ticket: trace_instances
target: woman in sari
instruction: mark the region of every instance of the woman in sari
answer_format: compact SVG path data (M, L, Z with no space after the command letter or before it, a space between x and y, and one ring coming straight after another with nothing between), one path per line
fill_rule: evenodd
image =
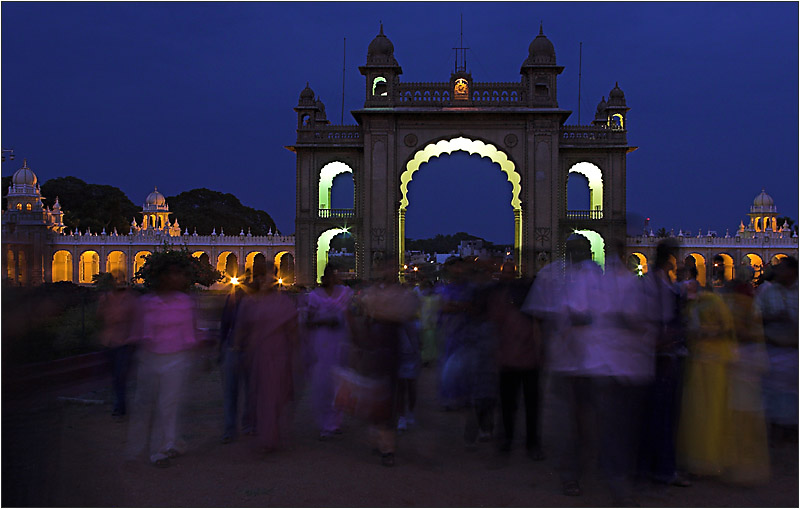
M256 426L257 444L263 452L270 452L285 444L290 420L289 404L293 398L293 356L297 339L297 311L294 302L282 292L278 291L273 268L257 280L257 292L242 301L237 316L237 329L235 339L235 348L244 350L250 373L250 388L253 397Z

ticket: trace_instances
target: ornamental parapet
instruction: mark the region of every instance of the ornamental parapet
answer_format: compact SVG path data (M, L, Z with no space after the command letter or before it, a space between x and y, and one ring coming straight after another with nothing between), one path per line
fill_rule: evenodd
M322 125L315 128L302 128L297 130L297 143L310 143L317 144L321 143L334 144L361 144L361 128L358 126Z
M677 242L679 246L686 248L706 248L710 246L716 247L747 248L787 247L797 249L798 247L798 237L782 236L762 236L754 238L746 238L738 236L732 237L713 237L709 236L697 237L672 236L667 238L671 238ZM635 237L628 237L627 242L629 247L637 246L648 247L656 247L664 238L645 236L637 236Z
M59 246L82 245L101 245L116 246L135 245L158 246L167 243L173 246L179 246L184 245L189 246L210 245L233 246L281 246L294 245L295 239L293 235L265 235L261 236L235 235L188 235L172 236L160 234L134 234L130 235L108 234L95 234L78 235L72 234L57 235L53 237L52 243Z
M605 145L611 144L618 145L627 145L627 131L620 129L615 129L603 126L568 126L564 125L561 130L561 147L573 145L577 146L590 145L596 145L600 144Z
M402 106L451 106L464 105L465 102L473 106L500 106L519 107L525 105L525 87L519 83L473 82L469 94L469 98L465 100L453 99L451 91L452 84L448 82L438 82L424 83L408 82L398 84L395 100Z

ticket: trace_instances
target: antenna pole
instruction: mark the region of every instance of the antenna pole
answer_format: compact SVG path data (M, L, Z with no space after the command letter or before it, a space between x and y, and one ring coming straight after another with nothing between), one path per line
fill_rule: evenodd
M343 125L344 108L345 94L345 75L346 53L346 36L343 42L343 55L342 88L342 99L341 114L341 118L340 125Z
M578 125L582 125L580 120L581 118L580 111L581 113L581 82L582 60L582 41L579 44L579 69L578 92Z

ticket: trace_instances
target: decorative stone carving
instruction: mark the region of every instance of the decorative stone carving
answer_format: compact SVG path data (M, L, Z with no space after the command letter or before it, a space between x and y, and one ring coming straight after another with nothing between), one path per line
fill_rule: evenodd
M412 133L408 134L404 137L404 144L408 147L415 147L418 143L418 139L416 135Z
M372 228L371 236L372 240L372 244L378 247L383 247L385 244L386 228Z
M537 227L535 230L535 235L536 241L542 244L550 240L551 233L551 229L548 227Z
M504 141L504 143L507 147L512 148L517 145L518 141L518 139L516 135L512 133L505 136Z

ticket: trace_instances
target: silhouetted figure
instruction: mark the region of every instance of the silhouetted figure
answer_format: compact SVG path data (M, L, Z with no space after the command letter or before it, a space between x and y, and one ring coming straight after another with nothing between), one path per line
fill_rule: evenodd
M263 452L272 452L286 443L290 422L290 404L294 396L293 356L297 343L297 310L294 302L278 289L273 267L268 267L266 274L256 279L257 291L241 301L236 320L235 347L243 350L250 367L250 383L254 405L255 425L258 447Z
M252 392L249 383L250 372L240 349L235 347L234 340L236 329L236 316L241 302L245 295L245 290L239 285L235 285L226 298L222 313L220 328L220 359L223 383L224 427L222 438L222 443L229 443L237 437L238 433L239 400L240 394L244 396L243 412L241 420L242 432L248 434L254 432L254 424Z
M136 310L137 294L127 286L118 286L101 296L98 305L98 315L103 323L103 328L100 334L101 343L108 348L108 352L112 375L112 387L114 398L112 416L117 417L124 417L127 412L127 401L126 397L128 378L133 358L135 347L131 342L131 333Z

